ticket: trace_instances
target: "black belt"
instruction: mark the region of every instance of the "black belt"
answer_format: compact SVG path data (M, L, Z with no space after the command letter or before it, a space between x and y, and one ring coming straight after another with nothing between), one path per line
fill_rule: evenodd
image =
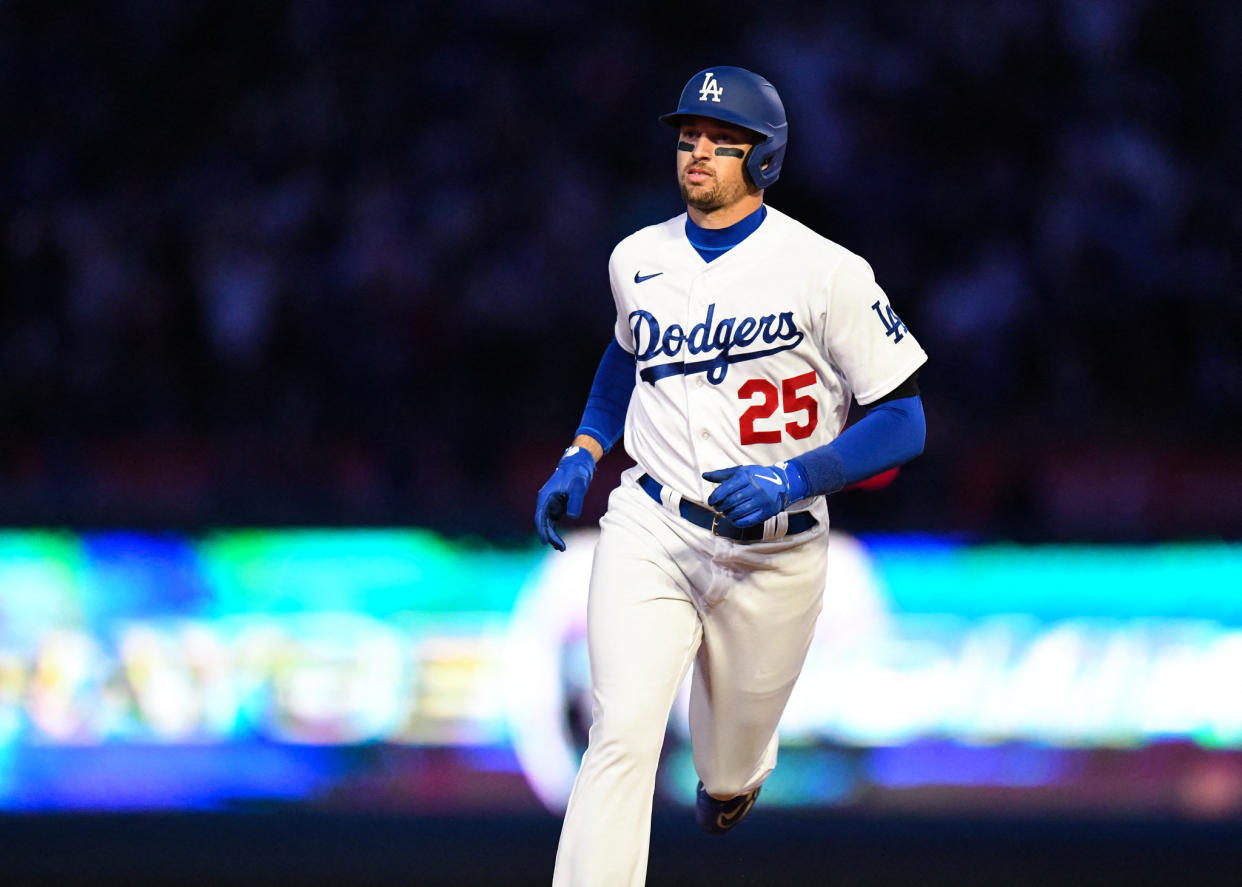
M749 527L739 527L727 518L712 510L683 499L680 503L679 510L681 517L690 522L719 536L742 542L763 541L764 528L762 523ZM808 510L789 514L786 536L795 535L817 526L818 521ZM657 503L663 505L661 497L662 486L647 474L642 474L637 482L647 494Z

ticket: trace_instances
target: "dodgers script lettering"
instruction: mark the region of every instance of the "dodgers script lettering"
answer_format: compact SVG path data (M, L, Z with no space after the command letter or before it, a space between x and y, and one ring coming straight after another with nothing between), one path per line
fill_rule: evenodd
M664 327L651 312L640 309L630 312L629 319L634 339L636 361L649 362L663 357L678 358L683 353L704 358L696 361L677 360L645 366L640 372L641 379L652 384L668 376L703 372L711 384L721 384L730 364L764 357L797 347L804 338L804 333L798 329L791 311L757 317L733 317L715 318L716 307L714 303L708 306L705 319L687 331L678 323ZM744 349L758 343L769 347L736 353L735 348Z

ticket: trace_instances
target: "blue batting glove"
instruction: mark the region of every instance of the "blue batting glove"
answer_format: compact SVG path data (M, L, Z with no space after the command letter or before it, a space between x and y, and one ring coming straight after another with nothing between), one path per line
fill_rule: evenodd
M708 499L708 504L739 527L749 527L759 524L787 508L790 502L803 497L791 489L791 475L785 463L770 466L748 465L706 472L701 476L707 481L720 484Z
M552 476L538 493L535 517L535 523L541 542L550 544L559 551L565 551L565 543L555 530L554 523L564 517L577 518L581 515L585 494L595 471L596 463L590 452L577 446L571 446L564 453Z

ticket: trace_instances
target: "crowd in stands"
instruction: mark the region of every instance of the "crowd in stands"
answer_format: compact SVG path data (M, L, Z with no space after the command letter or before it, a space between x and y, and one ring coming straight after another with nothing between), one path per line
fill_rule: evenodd
M896 309L932 357L920 378L930 427L926 453L885 489L840 494L835 525L856 532L926 530L1015 539L1242 537L1242 9L1230 4L1060 0L951 4L852 1L722 9L713 29L693 30L666 7L488 0L467 4L123 0L73 5L2 2L0 10L0 523L11 526L419 525L517 543L531 539L534 496L572 434L614 314L605 269L611 246L634 229L680 213L670 132L655 119L672 108L687 77L712 63L736 63L761 72L779 88L790 118L790 151L767 201L869 259ZM608 482L627 462L615 452L593 488L587 518L601 511Z

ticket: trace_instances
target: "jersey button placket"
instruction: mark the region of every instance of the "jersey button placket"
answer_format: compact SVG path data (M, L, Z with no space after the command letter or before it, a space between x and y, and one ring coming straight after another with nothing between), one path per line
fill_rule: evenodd
M709 461L713 467L717 459L708 453L713 436L711 410L706 404L711 398L707 391L708 382L704 372L695 373L692 379L686 376L687 402L693 415L688 417L692 421L705 423L698 427L696 436L707 448L696 447L695 460L697 464L696 473L701 473ZM714 300L710 284L710 273L705 270L698 275L691 286L687 302L687 314L684 327L688 337L695 325L703 322L709 306ZM687 341L687 361L706 358L708 354L690 355ZM709 329L706 335L712 335Z
M683 373L680 380L683 401L685 405L684 418L689 435L690 451L686 454L692 476L697 472L697 467L702 458L697 445L702 436L702 430L698 425L696 396L697 390L697 376ZM697 302L696 293L699 287L699 279L696 275L691 281L685 296L684 308L680 323L684 334L688 334L694 323L694 310ZM688 350L688 343L683 340L681 358L689 363L693 359Z

